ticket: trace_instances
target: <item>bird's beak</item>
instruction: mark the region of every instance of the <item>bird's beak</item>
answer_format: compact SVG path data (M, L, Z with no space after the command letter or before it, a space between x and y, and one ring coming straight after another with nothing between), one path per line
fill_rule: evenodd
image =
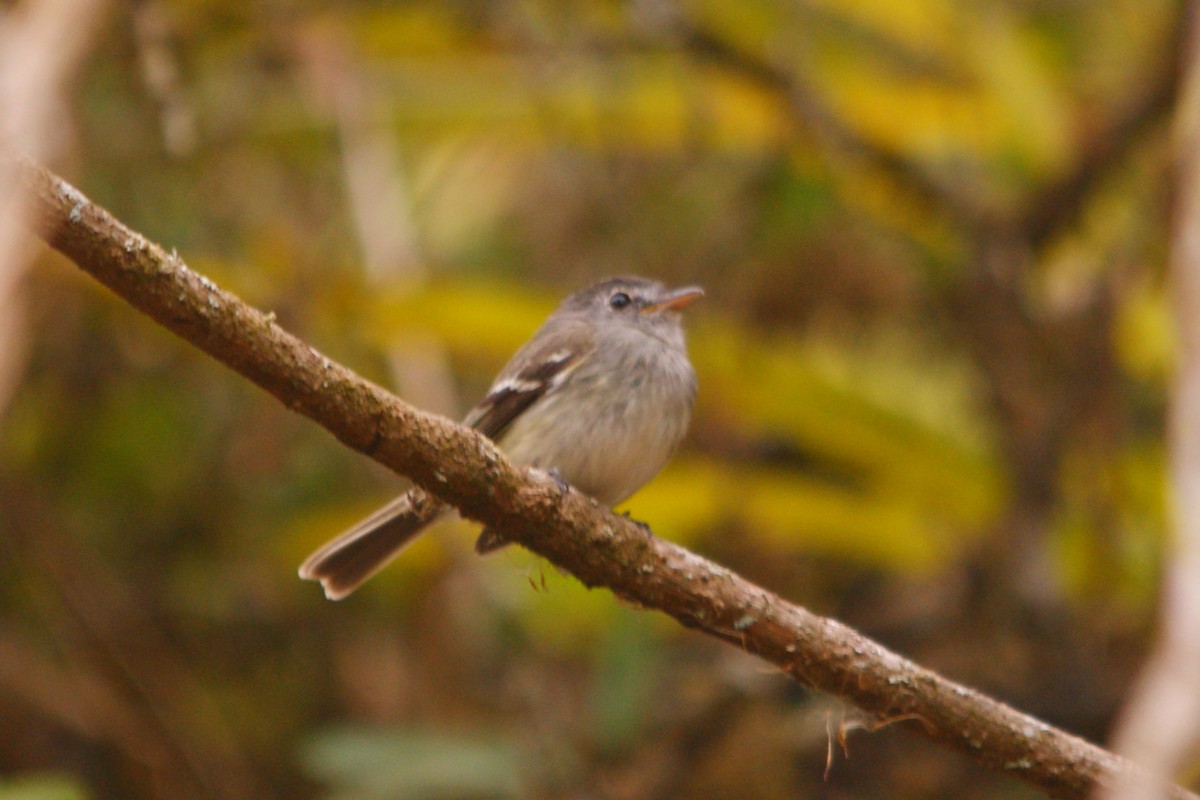
M658 302L644 307L640 310L641 314L659 313L665 311L680 311L690 305L704 295L704 290L696 286L689 286L671 291L662 296Z

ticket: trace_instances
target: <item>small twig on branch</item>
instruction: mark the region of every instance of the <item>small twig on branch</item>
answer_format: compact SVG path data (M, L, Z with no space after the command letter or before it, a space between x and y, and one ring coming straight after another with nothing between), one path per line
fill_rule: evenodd
M562 491L549 475L513 466L489 440L448 420L418 411L281 329L270 314L251 308L123 224L47 170L22 162L18 168L34 202L39 232L47 242L139 310L268 391L288 407L321 424L341 441L409 478L472 518L543 556L590 587L604 586L626 600L667 613L684 625L704 631L768 661L800 683L846 699L880 719L909 718L921 721L911 728L986 765L1040 787L1058 798L1083 798L1094 788L1140 772L1136 765L977 692L944 679L833 620L819 617L672 543L666 542L575 491ZM1200 799L1180 787L1171 787L1170 797Z

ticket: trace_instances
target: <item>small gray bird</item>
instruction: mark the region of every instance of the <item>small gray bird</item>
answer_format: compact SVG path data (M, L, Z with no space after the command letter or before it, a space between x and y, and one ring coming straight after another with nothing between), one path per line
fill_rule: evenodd
M662 469L686 433L696 392L696 377L687 355L680 312L704 294L698 286L671 290L659 282L637 277L620 277L602 281L569 296L501 371L484 399L463 421L493 439L514 462L550 470L577 489L611 506L629 497ZM385 565L426 526L450 509L418 487L412 489L314 552L299 569L300 578L320 581L329 600L345 597ZM486 529L476 542L476 550L484 554L507 544L504 538Z

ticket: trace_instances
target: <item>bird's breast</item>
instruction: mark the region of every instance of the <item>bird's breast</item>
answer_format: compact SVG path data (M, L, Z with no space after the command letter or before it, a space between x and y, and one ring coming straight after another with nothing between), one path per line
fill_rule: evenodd
M695 394L695 376L685 354L633 348L594 355L555 390L535 403L514 422L498 443L515 462L548 469L555 468L573 486L609 505L618 504L654 477L663 467L686 433Z

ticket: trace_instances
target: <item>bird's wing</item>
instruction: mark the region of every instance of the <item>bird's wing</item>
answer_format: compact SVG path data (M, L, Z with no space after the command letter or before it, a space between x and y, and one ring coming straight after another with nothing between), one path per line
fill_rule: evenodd
M559 337L540 343L533 351L518 353L497 379L486 396L464 419L464 424L475 428L493 440L497 440L517 417L539 399L553 391L582 363L593 348L590 337Z

